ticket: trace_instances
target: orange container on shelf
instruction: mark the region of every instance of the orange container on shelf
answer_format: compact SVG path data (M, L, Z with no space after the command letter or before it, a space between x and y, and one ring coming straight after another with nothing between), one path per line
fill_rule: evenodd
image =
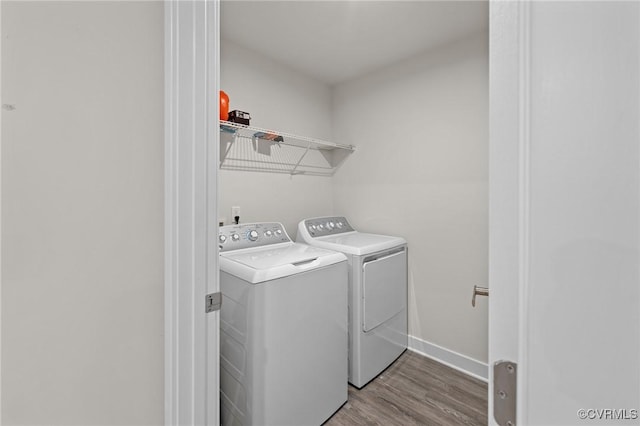
M226 121L228 120L229 110L229 98L227 94L223 91L221 90L219 94L219 100L220 120Z

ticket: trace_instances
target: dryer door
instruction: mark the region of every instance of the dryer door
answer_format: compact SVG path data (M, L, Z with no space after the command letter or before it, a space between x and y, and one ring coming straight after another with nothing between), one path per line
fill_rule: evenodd
M366 333L393 317L407 307L407 254L406 247L389 251L366 258L363 262L363 329Z

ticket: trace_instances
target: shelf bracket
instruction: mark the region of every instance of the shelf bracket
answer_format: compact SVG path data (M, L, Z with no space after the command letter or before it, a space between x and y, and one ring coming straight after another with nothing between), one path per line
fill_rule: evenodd
M222 165L227 157L230 151L232 146L234 145L238 138L238 134L236 133L231 134L225 132L221 132L220 157L220 165Z
M298 168L302 161L309 151L311 146L311 144L309 143L306 148L306 149L296 164L293 168L290 174L293 175L298 174L300 173L296 173L297 168Z

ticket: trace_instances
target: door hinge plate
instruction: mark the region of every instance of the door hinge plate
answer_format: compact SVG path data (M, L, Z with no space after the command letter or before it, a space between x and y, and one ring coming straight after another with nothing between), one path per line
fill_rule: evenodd
M517 386L517 364L510 361L499 361L494 364L493 371L493 405L494 417L499 426L516 426L516 416L517 400L516 396Z
M206 297L206 304L205 309L206 313L212 312L220 310L222 302L222 296L220 292L216 293L207 294Z

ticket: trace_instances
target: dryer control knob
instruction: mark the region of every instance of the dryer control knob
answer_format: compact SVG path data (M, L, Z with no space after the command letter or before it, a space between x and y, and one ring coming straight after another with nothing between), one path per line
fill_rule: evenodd
M334 222L331 221L327 223L327 227L330 229L334 229L335 227L335 226Z
M255 230L250 230L248 234L248 239L251 241L256 241L258 238L258 232Z
M264 235L266 236L264 237L271 237L273 234L271 230L267 230Z
M338 229L341 229L343 227L343 223L342 222L338 222L336 225Z
M320 224L316 227L320 230L323 230L324 228L324 224Z
M240 237L239 234L234 233L231 237L233 241L239 241Z
M281 236L282 235L282 231L281 229L277 229L275 232L276 237L277 236Z
M221 243L225 243L227 238L225 235L219 235L219 242Z

